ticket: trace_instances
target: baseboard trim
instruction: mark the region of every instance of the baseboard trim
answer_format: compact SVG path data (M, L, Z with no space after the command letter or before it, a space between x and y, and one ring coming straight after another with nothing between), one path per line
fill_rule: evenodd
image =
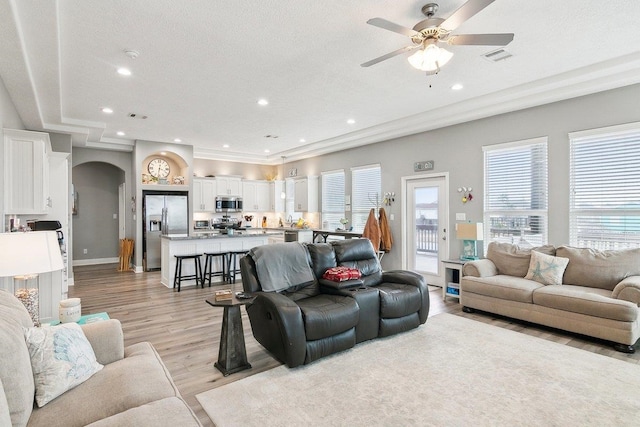
M103 258L95 259L73 260L73 265L76 266L97 265L102 264L118 263L119 262L119 258L117 257L113 257L115 258Z

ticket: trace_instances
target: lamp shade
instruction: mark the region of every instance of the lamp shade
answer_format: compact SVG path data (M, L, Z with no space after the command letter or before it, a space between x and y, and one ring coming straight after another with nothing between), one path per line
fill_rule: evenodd
M456 238L460 240L483 240L483 223L457 223L456 226Z
M6 277L44 273L63 269L64 267L56 232L54 231L34 231L27 232L0 233L0 277Z

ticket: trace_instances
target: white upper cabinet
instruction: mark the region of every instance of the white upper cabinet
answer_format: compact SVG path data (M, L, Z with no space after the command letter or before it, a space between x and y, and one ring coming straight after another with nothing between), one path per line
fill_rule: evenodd
M48 133L17 130L4 129L4 186L5 208L5 214L46 214L50 205L49 190L49 165L48 156L52 149Z
M269 182L269 191L270 211L275 212L285 212L285 204L286 198L281 197L285 193L285 182L280 180L276 180Z
M222 176L220 177L216 177L217 191L217 195L221 195L223 196L227 195L232 196L240 196L242 193L242 182L241 178L237 177L226 177Z
M243 181L242 185L243 187L242 195L243 199L243 210L249 212L266 212L271 210L269 181Z
M319 181L318 176L309 176L305 178L296 179L294 182L294 210L297 212L318 212L318 185Z
M193 194L194 202L193 207L194 211L203 212L215 212L215 198L218 194L217 189L217 183L216 179L210 178L194 178L193 183Z

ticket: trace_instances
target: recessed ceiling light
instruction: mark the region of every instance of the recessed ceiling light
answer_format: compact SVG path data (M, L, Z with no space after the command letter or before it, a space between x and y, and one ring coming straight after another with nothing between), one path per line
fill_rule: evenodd
M175 138L174 141L174 142L179 143L183 141L179 138Z
M353 119L348 119L347 122L349 124L355 124L355 120Z
M453 90L459 90L463 89L463 85L459 83L457 83L451 86L452 91Z
M300 143L304 143L307 141L303 138L299 140Z
M264 106L268 105L269 104L268 100L264 99L259 99L257 102L259 105Z
M125 132L119 131L117 133L118 136L125 136Z
M129 76L132 74L130 70L126 68L122 67L117 69L117 73L123 76Z
M113 111L111 108L105 107L100 110L104 113L110 114L114 112Z
M265 149L264 151L265 153L269 153L271 151L269 149Z
M224 143L223 148L228 148L231 146L229 144L225 144Z

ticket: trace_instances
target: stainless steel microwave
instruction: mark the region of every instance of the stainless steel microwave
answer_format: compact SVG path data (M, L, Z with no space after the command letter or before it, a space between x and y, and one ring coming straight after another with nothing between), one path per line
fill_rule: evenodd
M216 212L242 212L243 206L242 199L241 197L225 196L219 196L215 198L216 206Z

